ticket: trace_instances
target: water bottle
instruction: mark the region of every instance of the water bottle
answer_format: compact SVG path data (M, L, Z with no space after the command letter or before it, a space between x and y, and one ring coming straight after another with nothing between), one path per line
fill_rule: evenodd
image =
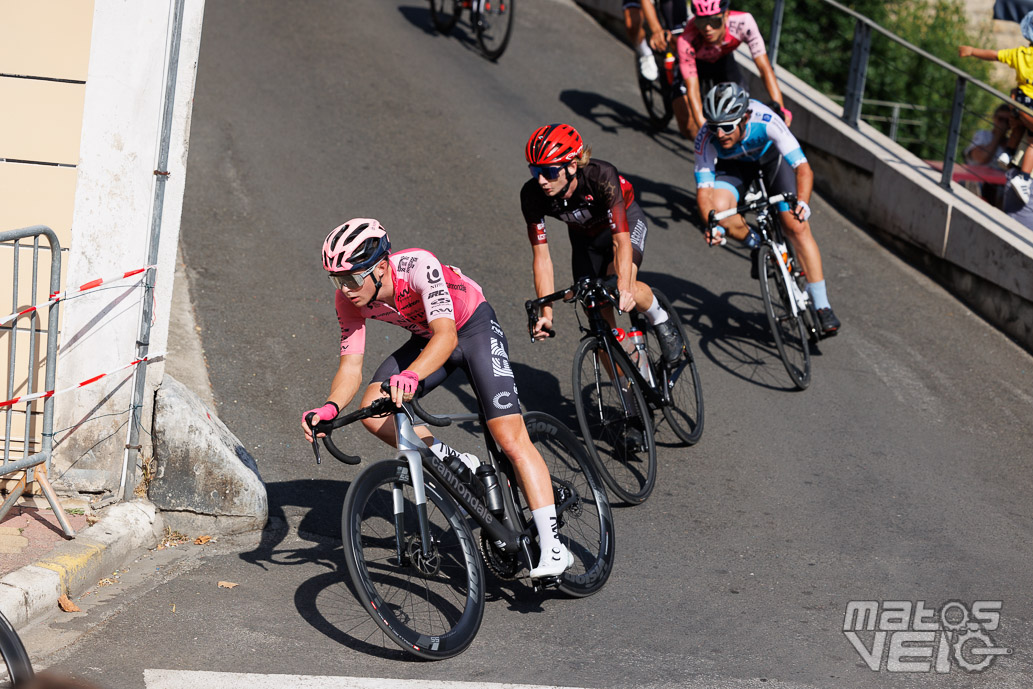
M653 382L652 374L650 369L646 343L643 333L638 330L628 332L628 338L633 344L634 350L630 357L637 366L642 377L652 386Z
M485 493L485 503L490 512L496 515L501 515L504 510L504 505L501 487L498 480L494 466L490 464L482 464L476 469L476 474L481 480L483 484Z
M617 340L628 354L634 359L635 344L629 337L630 333L626 333L622 328L616 328L612 330L612 332Z
M664 66L667 77L667 84L673 84L674 82L675 57L673 53L669 52L665 55Z
M465 484L470 484L471 478L471 470L458 454L450 454L450 460L448 467L459 479L459 480Z

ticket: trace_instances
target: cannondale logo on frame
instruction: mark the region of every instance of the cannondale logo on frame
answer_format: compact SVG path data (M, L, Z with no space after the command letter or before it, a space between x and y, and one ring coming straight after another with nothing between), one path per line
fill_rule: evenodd
M948 601L938 608L926 606L925 601L867 601L849 601L844 616L843 633L870 670L899 673L912 672L947 674L955 666L968 673L979 673L989 668L997 657L1012 654L1012 649L997 645L989 632L997 630L1000 624L1002 601L974 601L969 607L957 600Z

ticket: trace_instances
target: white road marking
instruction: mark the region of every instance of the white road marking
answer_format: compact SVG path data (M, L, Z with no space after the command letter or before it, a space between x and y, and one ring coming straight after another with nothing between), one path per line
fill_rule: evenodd
M195 689L202 686L208 689L282 689L287 686L296 689L519 689L575 689L579 688L503 683L364 678L358 677L338 677L295 675L269 675L245 673L149 669L144 672L145 686L149 689Z

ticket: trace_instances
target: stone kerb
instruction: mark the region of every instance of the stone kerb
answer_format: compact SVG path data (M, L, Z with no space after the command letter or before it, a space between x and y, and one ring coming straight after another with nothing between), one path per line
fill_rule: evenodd
M156 470L148 490L149 498L161 512L167 526L188 534L236 533L264 528L268 514L268 498L256 462L225 424L192 392L167 374L155 398L154 439Z

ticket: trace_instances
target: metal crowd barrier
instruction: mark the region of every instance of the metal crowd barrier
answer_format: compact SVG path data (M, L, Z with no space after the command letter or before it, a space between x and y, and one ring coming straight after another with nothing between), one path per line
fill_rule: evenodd
M1 254L11 251L12 283L11 314L19 314L0 326L0 354L3 344L7 344L7 383L1 401L15 399L17 391L24 391L21 397L37 392L54 390L58 337L58 303L43 307L47 309L47 326L43 327L38 309L28 309L39 301L41 238L45 238L49 244L50 260L50 295L60 292L61 248L56 234L48 227L34 226L16 230L0 231L0 260L6 261L8 257ZM0 508L1 521L33 481L40 485L66 536L75 535L47 477L53 449L54 399L48 396L42 399L10 403L0 407L3 423L0 440L3 452L0 465L0 476L23 472ZM37 353L43 332L46 336L46 347L44 385L39 390ZM24 268L31 271L28 282L28 302L18 296L26 291L20 281ZM23 267L23 253L31 252L31 265ZM38 423L38 405L42 402L42 428ZM28 357L21 361L18 353L28 351ZM20 335L26 339L25 346L20 346ZM6 309L0 306L0 318ZM22 378L25 384L15 384Z

